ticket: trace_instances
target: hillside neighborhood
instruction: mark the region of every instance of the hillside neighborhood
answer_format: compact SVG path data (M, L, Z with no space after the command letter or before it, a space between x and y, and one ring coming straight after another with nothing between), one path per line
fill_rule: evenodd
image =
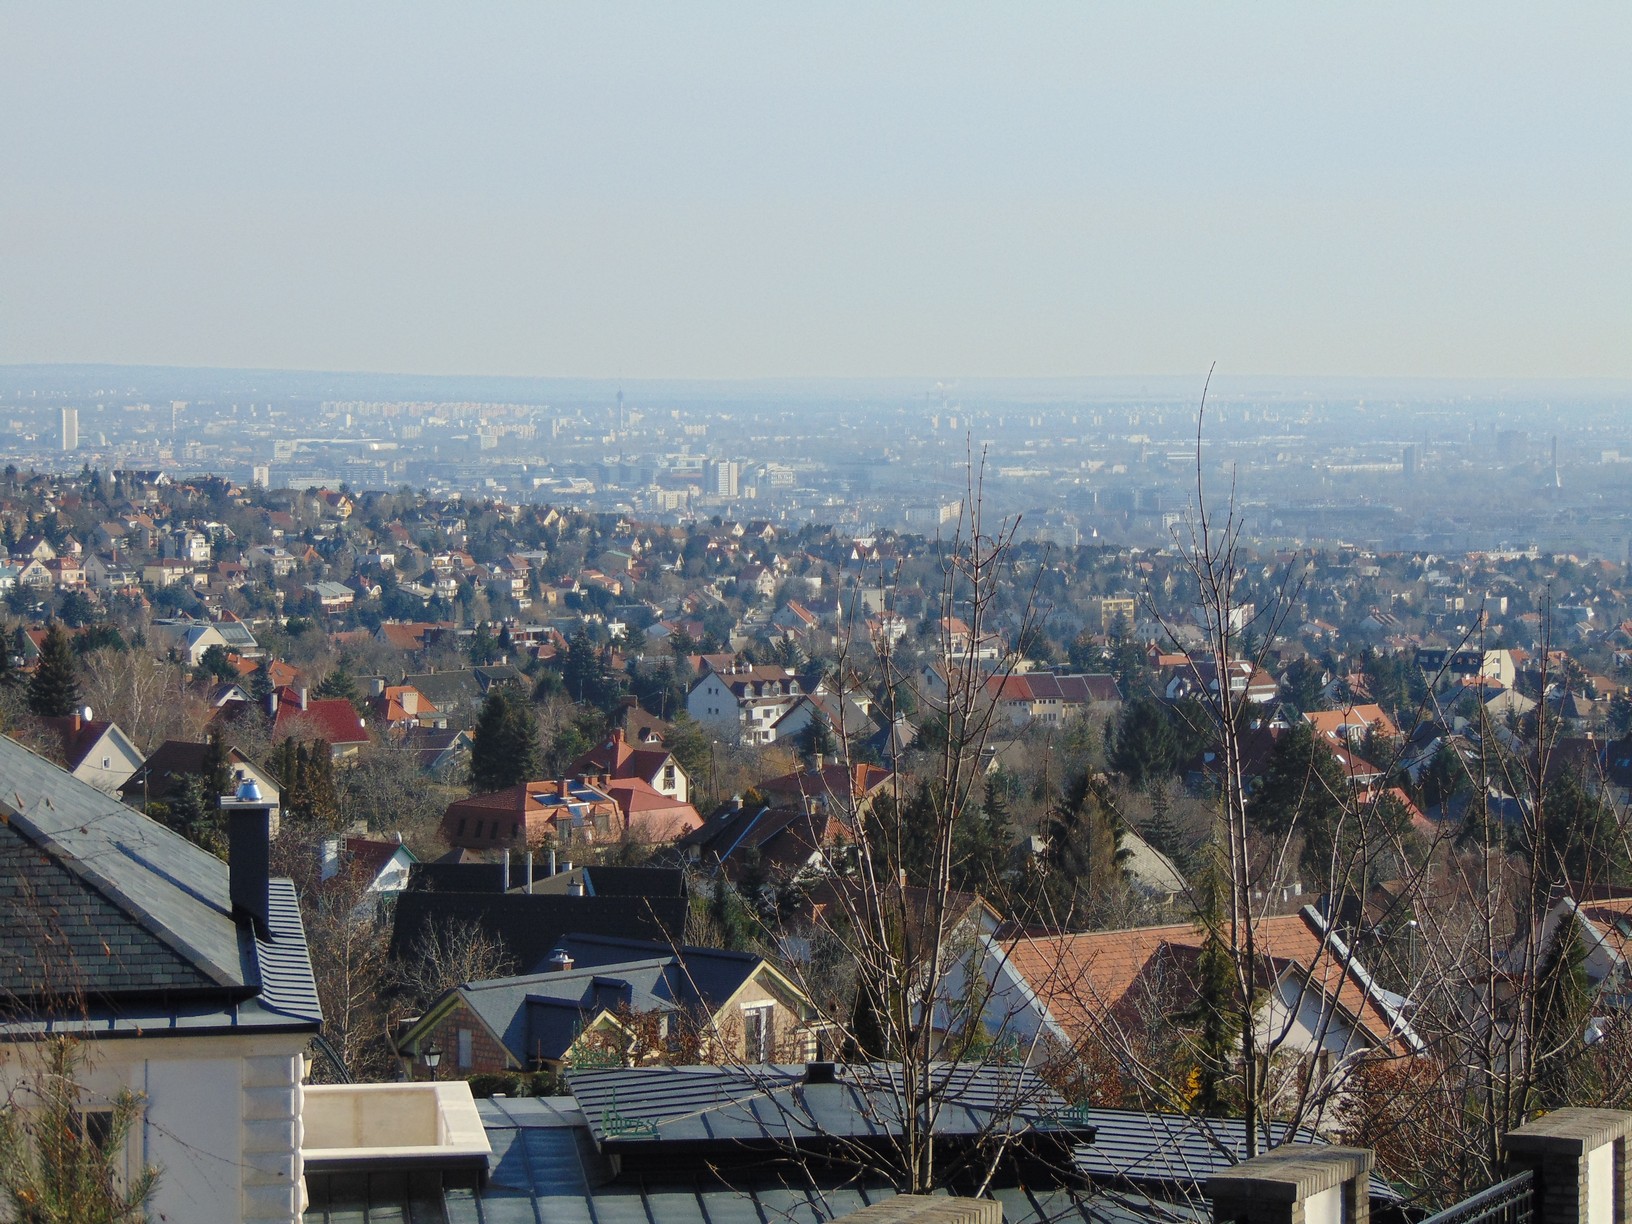
M831 1143L816 1188L838 1196L898 1182L860 1122L922 1073L968 1161L967 1189L993 1188L1012 1219L1208 1219L1209 1178L1285 1140L1375 1150L1376 1174L1360 1182L1379 1213L1452 1202L1497 1177L1496 1143L1544 1107L1624 1104L1625 913L1632 904L1632 585L1625 566L1520 552L1445 556L1350 549L1243 556L1229 590L1210 589L1186 549L1125 549L966 534L849 536L831 529L723 519L678 527L548 506L334 489L277 492L133 470L50 477L9 469L0 480L0 786L13 1047L49 1033L97 1046L85 1089L118 1100L121 1067L144 1067L138 1165L163 1166L151 1204L161 1219L342 1219L420 1195L426 1219L499 1219L494 1198L538 1199L547 1180L516 1144L593 1149L580 1193L657 1196L683 1143L768 1212L781 1192L745 1159L804 1130ZM1453 1127L1408 1102L1484 1102ZM749 1086L782 1105L745 1115L729 1104ZM1589 1044L1555 1040L1590 1023Z

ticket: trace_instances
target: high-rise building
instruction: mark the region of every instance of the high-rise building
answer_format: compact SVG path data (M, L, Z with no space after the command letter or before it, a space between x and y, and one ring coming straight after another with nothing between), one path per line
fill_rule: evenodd
M740 464L729 460L716 460L709 462L705 474L705 493L712 496L727 497L738 497Z
M79 444L79 436L78 413L77 408L71 407L61 409L61 449L65 452L70 452L76 450Z

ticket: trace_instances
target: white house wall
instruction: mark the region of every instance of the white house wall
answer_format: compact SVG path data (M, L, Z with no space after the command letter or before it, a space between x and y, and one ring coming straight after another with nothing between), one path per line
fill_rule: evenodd
M127 1142L125 1175L147 1164L161 1170L148 1216L172 1224L221 1224L238 1220L250 1224L297 1224L306 1205L300 1151L304 1035L271 1034L260 1036L157 1037L86 1041L80 1078L86 1109L110 1101L125 1087L144 1097L142 1116ZM0 1046L0 1083L7 1093L30 1080L38 1065L34 1047Z

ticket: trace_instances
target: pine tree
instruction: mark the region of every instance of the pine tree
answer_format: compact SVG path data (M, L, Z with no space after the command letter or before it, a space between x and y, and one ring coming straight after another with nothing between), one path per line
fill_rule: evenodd
M1163 709L1151 697L1139 696L1129 701L1116 725L1113 738L1109 737L1108 762L1135 790L1171 775L1177 767L1179 747L1173 728Z
M491 690L479 716L470 763L471 786L480 794L504 789L528 779L538 771L537 723L531 707L523 695L508 686L499 685Z
M82 1058L78 1043L67 1037L50 1037L42 1045L46 1058L34 1092L37 1105L26 1111L11 1105L0 1111L0 1191L11 1218L30 1224L139 1224L146 1219L146 1205L158 1183L159 1170L143 1167L125 1184L123 1175L126 1141L141 1112L140 1098L126 1088L114 1098L107 1125L100 1129L87 1125L78 1075Z
M1043 894L1045 920L1062 929L1081 929L1094 902L1112 891L1122 880L1121 861L1127 853L1119 848L1120 826L1100 783L1086 771L1074 778L1052 810L1047 827L1047 850Z
M81 704L70 639L60 622L52 620L41 647L41 656L36 670L30 682L28 697L28 708L39 717L62 717L72 714Z
M1191 1104L1192 1111L1203 1116L1223 1116L1231 1112L1234 1063L1239 1054L1241 1034L1245 1021L1237 994L1231 947L1227 936L1224 903L1227 890L1226 870L1220 846L1212 842L1195 880L1196 923L1205 936L1196 963L1194 1002L1178 1018L1192 1030L1191 1044L1196 1070L1196 1092Z

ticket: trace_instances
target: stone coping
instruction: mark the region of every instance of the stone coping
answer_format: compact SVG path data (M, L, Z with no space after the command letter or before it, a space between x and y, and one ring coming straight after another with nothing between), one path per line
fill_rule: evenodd
M326 1169L388 1165L395 1167L469 1165L487 1167L492 1149L467 1083L460 1081L441 1082L307 1086L303 1090L302 1119L305 1136L301 1151L306 1165Z
M1315 1144L1286 1144L1208 1177L1208 1197L1263 1202L1292 1203L1358 1178L1367 1179L1374 1164L1374 1153L1368 1149Z
M1503 1152L1509 1156L1583 1156L1588 1152L1632 1133L1632 1113L1615 1110L1568 1107L1541 1116L1507 1133L1502 1142Z
M1003 1208L996 1200L924 1195L900 1195L868 1206L835 1220L833 1224L1003 1224Z

